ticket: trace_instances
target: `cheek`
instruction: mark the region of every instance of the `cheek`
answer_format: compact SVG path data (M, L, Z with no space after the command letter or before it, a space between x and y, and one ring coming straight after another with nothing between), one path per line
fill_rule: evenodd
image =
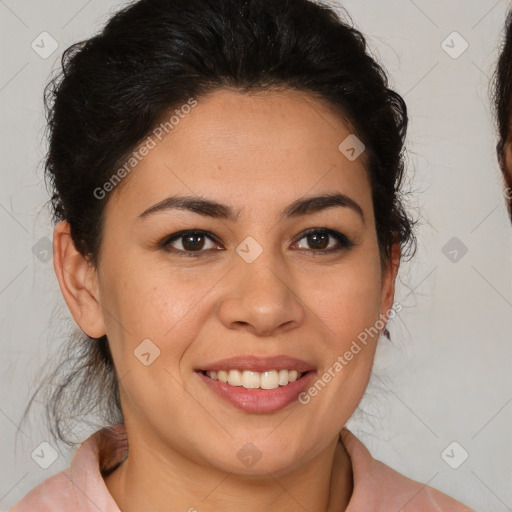
M160 264L152 266L146 259L144 266L141 262L143 258L127 258L109 268L102 296L106 312L107 333L113 345L119 345L118 351L132 353L143 340L150 339L170 358L178 359L192 342L211 312L213 296L208 294L217 282L219 277L215 271L208 272L200 266L193 273L190 268L184 273ZM332 265L317 264L311 271L302 269L293 276L290 286L311 317L311 321L329 338L335 349L340 351L366 328L374 324L378 317L380 306L380 266L377 248L372 246L347 256L340 264Z
M207 282L198 278L185 280L181 279L162 266L155 268L148 265L130 265L125 262L107 269L109 278L104 282L102 296L107 333L118 371L122 374L134 367L138 368L140 363L136 356L143 341L151 339L151 343L145 342L150 351L158 355L157 361L174 370L175 366L194 339L203 321L198 317L203 310L200 306L201 299L210 287Z
M105 303L111 305L116 311L124 326L135 335L162 337L177 325L179 321L187 316L201 296L202 291L206 285L201 276L190 273L185 277L169 265L162 262L155 262L136 253L132 257L128 255L124 261L107 269L110 278L105 287Z
M333 436L353 413L364 394L371 372L379 332L375 327L380 311L380 267L378 261L374 264L370 264L370 259L359 258L357 262L345 266L330 274L330 278L320 282L310 302L314 305L314 313L320 320L318 329L323 333L322 342L318 346L322 353L322 359L317 378L300 398L301 403L311 412L304 417L310 431L319 436L324 435L327 429Z
M119 275L112 281L107 297L108 307L112 309L112 315L107 327L107 332L126 408L137 410L143 416L160 413L163 407L178 408L184 403L190 400L183 388L180 365L184 355L193 342L204 320L200 316L204 310L200 307L200 300L206 291L203 286L195 286L178 281L169 274L165 275L159 270L139 268L126 278ZM120 273L125 274L123 270L119 268Z
M381 289L380 269L378 261L373 264L368 264L361 258L353 264L339 267L338 271L332 271L319 280L318 276L311 278L309 288L315 290L308 301L315 314L327 328L326 333L332 340L336 349L341 350L367 328L375 324L379 317Z

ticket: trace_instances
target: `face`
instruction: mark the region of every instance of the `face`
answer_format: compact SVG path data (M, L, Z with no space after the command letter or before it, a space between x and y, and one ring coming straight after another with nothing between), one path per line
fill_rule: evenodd
M108 198L100 257L90 288L96 308L90 304L74 315L84 331L95 337L107 333L120 383L121 399L127 428L155 450L171 459L177 454L227 472L280 474L312 458L332 441L356 408L368 383L378 335L369 336L356 354L353 343L368 328L373 327L392 305L394 280L398 262L396 247L391 264L382 267L377 241L370 186L363 155L351 161L337 148L352 130L324 104L300 92L267 92L250 95L221 89L203 98L143 159ZM259 452L259 462L251 466L242 460L247 451ZM177 202L182 195L193 199L194 203ZM294 383L295 369L304 373ZM330 201L309 199L329 195ZM270 389L251 389L252 384Z

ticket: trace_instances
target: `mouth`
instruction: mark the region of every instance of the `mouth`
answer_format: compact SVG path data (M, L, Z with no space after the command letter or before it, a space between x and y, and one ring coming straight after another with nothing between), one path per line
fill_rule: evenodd
M298 404L298 395L310 386L317 372L313 366L303 361L293 358L281 356L270 358L261 358L253 356L245 356L220 361L198 369L194 372L213 394L215 399L249 413L272 413L294 404Z

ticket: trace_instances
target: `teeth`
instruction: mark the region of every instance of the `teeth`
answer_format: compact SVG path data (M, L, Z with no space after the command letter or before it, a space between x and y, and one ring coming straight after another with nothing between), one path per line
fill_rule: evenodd
M289 382L293 382L297 380L299 375L299 372L295 370L291 370L293 371L289 371L289 375L288 376Z
M250 371L246 370L242 371L238 370L220 371L207 371L206 375L213 379L224 383L228 383L233 386L241 386L247 389L275 389L297 380L302 376L302 372L295 370L282 369L280 370L270 370L262 372Z
M257 372L249 371L244 371L242 374L242 384L244 388L251 389L255 389L260 387L260 376Z
M279 387L279 373L275 370L270 370L272 371L263 372L260 377L260 387L263 389L275 389Z
M241 372L237 370L230 370L228 376L228 383L233 386L242 386L242 372Z

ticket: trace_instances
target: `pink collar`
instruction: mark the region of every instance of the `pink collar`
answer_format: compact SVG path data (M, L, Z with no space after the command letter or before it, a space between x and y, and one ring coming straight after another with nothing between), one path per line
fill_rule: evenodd
M119 508L105 485L104 476L115 469L128 455L128 444L125 426L121 424L104 428L91 435L80 447L74 455L70 467L47 479L32 490L12 508L10 512L66 512L70 510L84 512L120 512ZM343 428L339 436L350 457L353 471L354 489L348 506L345 512L386 512L393 510L404 512L474 512L474 511L433 488L407 478L374 458L362 443L348 430L348 429Z

